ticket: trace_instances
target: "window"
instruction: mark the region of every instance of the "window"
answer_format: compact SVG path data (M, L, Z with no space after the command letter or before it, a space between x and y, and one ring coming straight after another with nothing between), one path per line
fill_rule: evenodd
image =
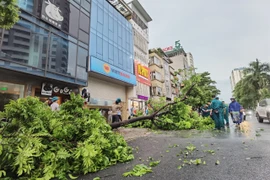
M79 40L87 44L89 43L89 35L83 31L81 30L79 30Z
M19 98L23 98L24 96L24 86L22 85L10 83L2 82L0 82L0 111L2 111L4 110L4 106L9 103L10 100L17 100Z
M88 54L88 51L87 50L80 47L78 49L78 60L77 64L83 67L86 67L86 63Z
M153 72L151 72L151 80L157 80L162 81L162 78L160 73L155 71Z
M69 25L69 32L72 36L77 37L78 37L79 23L79 10L77 8L70 4L70 10Z
M81 7L82 7L89 12L90 12L91 7L89 2L85 0L81 0ZM77 0L77 1L78 1L79 0Z
M158 96L162 96L163 95L162 92L162 88L160 87L152 87L151 94L151 95Z
M89 23L89 17L88 17L83 13L81 11L80 16L80 29L81 29L86 32L88 33L89 31L90 26Z
M59 73L75 77L76 58L77 52L77 47L75 44L68 41L56 35L52 34L51 37L51 44L54 44L50 47L49 54L49 61L48 66L50 71Z
M34 0L19 0L18 2L18 6L22 9L31 13L33 13L34 5Z
M5 34L1 51L5 53L1 53L1 57L31 66L39 68L43 68L42 65L42 57L46 55L47 49L48 31L45 30L29 22L24 20L20 20L12 29L6 31ZM14 37L15 38L9 38L10 35ZM22 38L22 33L24 34Z
M154 64L158 65L159 67L161 64L160 60L156 57L154 56L155 57L151 57L150 62L151 65Z

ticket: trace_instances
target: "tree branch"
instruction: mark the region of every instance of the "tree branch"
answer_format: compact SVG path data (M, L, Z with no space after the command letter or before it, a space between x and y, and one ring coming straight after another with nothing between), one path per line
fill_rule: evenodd
M120 122L111 123L110 125L112 129L115 129L119 127L139 121L147 120L151 120L153 123L156 117L164 115L168 113L169 113L169 111L161 112L163 110L167 107L173 105L177 103L178 102L172 102L165 105L153 113L151 115L138 117L127 120L124 120ZM192 85L181 100L179 101L181 102L187 99L189 95L193 88L196 84L192 84ZM154 123L155 125L157 124L155 123Z

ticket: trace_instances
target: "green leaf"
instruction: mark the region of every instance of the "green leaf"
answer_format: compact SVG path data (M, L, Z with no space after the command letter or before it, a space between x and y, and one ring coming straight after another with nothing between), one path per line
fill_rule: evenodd
M70 179L76 179L79 178L72 175L73 174L68 174Z
M94 178L92 179L94 180L100 180L100 177L96 177Z
M151 167L154 167L158 165L160 163L160 159L159 161L153 161L149 163L150 168Z
M220 164L220 161L218 159L215 164L218 165Z
M176 168L180 170L181 168L182 170L182 166L180 165Z

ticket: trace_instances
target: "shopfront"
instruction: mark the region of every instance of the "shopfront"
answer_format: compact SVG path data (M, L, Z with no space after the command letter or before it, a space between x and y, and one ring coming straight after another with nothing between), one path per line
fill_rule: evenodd
M9 103L10 100L16 100L20 98L24 97L25 89L25 85L21 84L10 83L6 82L0 81L0 111L2 111L4 110L4 106Z
M146 106L146 104L150 96L150 88L151 84L150 75L150 70L149 68L138 61L135 61L135 72L137 83L135 90L136 88L136 97L130 99L130 107L134 106L133 107L138 110L143 110Z

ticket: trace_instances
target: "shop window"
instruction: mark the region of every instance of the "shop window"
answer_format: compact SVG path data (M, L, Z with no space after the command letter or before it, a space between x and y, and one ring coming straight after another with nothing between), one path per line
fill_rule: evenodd
M9 103L10 100L17 100L19 98L23 98L24 96L24 85L15 84L11 83L1 82L0 80L0 111L2 111L4 110L4 106Z

